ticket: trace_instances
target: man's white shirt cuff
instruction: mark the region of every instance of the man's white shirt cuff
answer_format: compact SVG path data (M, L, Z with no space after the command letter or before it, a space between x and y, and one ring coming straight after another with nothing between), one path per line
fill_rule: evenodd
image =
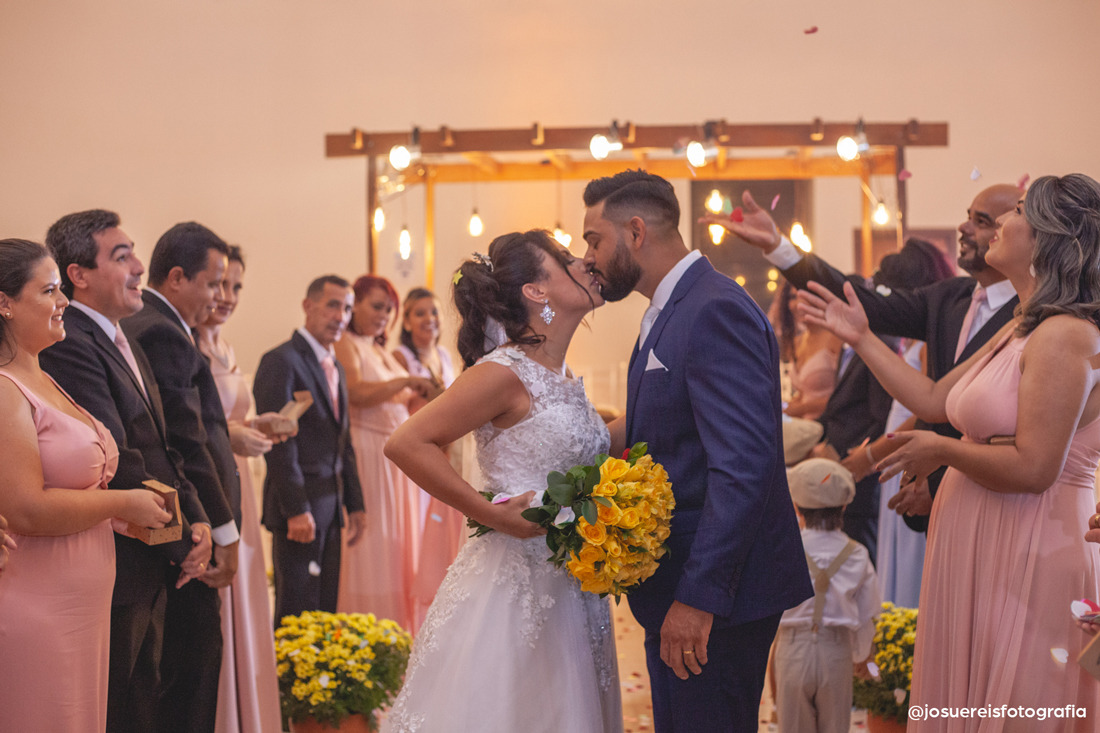
M235 522L231 521L211 530L211 536L214 543L219 546L226 546L239 541L240 537L238 529Z
M786 236L781 236L781 242L772 252L764 255L766 260L771 264L781 270L789 269L795 265L803 259L803 252L794 246Z

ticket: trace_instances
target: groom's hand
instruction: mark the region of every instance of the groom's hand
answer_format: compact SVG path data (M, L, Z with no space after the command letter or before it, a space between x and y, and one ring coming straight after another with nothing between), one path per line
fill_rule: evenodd
M662 661L671 668L678 678L682 680L688 679L688 672L696 675L701 674L703 665L707 663L707 645L713 620L711 613L674 601L666 616L661 629L661 645L660 652Z

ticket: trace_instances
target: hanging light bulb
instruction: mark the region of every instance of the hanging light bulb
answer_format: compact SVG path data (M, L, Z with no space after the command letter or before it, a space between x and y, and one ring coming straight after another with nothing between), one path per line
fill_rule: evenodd
M474 237L482 236L484 230L483 222L476 208L475 207L469 220L468 227L469 234Z
M622 142L616 138L612 138L603 134L595 134L590 141L590 151L594 158L598 160L603 160L607 158L610 153L622 150Z
M411 235L406 225L401 230L399 236L399 254L402 260L409 260L411 253Z
M703 167L706 163L706 151L702 143L693 140L686 148L686 156L689 164L696 168Z
M810 239L805 233L801 224L797 221L791 226L790 240L794 245L806 252L812 251L812 244Z
M711 239L714 245L720 245L726 232L725 228L719 224L710 224L708 229Z
M779 271L775 268L770 268L767 273L768 281L777 281L779 276Z
M557 222L553 231L553 238L568 249L572 241L572 237L569 233L562 229L559 221Z
M876 207L871 218L876 225L883 226L889 222L890 218L888 210L883 202L879 202Z
M717 214L722 212L724 203L723 197L717 189L713 189L706 200L705 205L706 209L712 213Z
M845 161L851 161L858 157L858 147L854 138L846 135L838 139L836 146L837 153L840 158Z
M734 279L737 284L743 287L746 285L747 281L744 275L738 274Z
M768 281L766 284L766 289L770 292L775 292L778 287L777 281Z
M374 211L372 219L372 224L375 232L380 232L384 230L386 222L384 212L381 206L379 204Z
M389 162L397 171L403 171L408 168L412 160L412 155L407 146L401 145L396 145L390 148L389 157Z

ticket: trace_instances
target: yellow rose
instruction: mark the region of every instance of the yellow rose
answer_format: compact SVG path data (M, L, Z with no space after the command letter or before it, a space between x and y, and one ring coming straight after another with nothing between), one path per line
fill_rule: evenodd
M602 546L608 558L619 558L622 553L620 544L614 537L608 537L604 542Z
M600 522L608 526L616 525L622 516L622 511L614 501L615 500L608 499L611 505L607 506L600 502L596 502L598 518Z
M605 527L601 524L591 525L582 516L577 525L579 534L590 544L599 546L603 544L607 536Z
M588 544L585 544L581 549L578 555L574 556L582 563L594 568L595 563L604 560L605 556L605 551L600 547Z
M618 490L616 484L610 481L602 481L593 487L592 493L594 496L613 497L615 496Z
M617 522L617 526L627 529L631 529L637 526L641 517L638 507L630 507L621 511L620 516Z
M622 478L630 468L630 464L625 460L614 458L608 458L600 467L600 482L614 482Z

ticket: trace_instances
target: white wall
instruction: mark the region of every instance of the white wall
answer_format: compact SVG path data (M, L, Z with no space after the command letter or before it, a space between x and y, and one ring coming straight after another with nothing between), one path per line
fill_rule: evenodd
M484 0L478 3L272 0L5 0L0 9L0 236L43 237L48 225L64 213L98 205L119 211L146 258L160 233L179 220L196 219L247 250L249 264L244 302L228 330L247 369L299 322L301 293L312 276L333 270L353 277L365 270L364 160L323 158L325 132L429 127L579 126L628 119L640 124L676 124L722 117L734 122L920 118L951 123L950 148L908 150L910 221L915 226L954 226L983 185L1047 173L1100 173L1100 147L1094 139L1100 104L1093 90L1098 65L1093 35L1100 24L1100 4L1087 0L1028 3L868 0L785 0L763 3L558 0L542 4ZM556 190L552 184L485 185L476 194L489 234L554 223ZM574 344L571 362L585 371L626 359L643 307L637 295L600 311ZM817 183L815 241L839 266L850 266L851 231L860 216L856 181ZM468 186L439 187L437 291L447 293L449 273L460 257L488 245L464 233L472 197ZM563 224L579 235L581 184L565 183ZM421 219L419 192L408 200L408 224L416 235ZM393 248L401 212L392 211L383 244ZM393 275L392 249L380 258L381 272ZM975 164L984 176L976 183L968 175ZM399 289L421 283L395 278Z

